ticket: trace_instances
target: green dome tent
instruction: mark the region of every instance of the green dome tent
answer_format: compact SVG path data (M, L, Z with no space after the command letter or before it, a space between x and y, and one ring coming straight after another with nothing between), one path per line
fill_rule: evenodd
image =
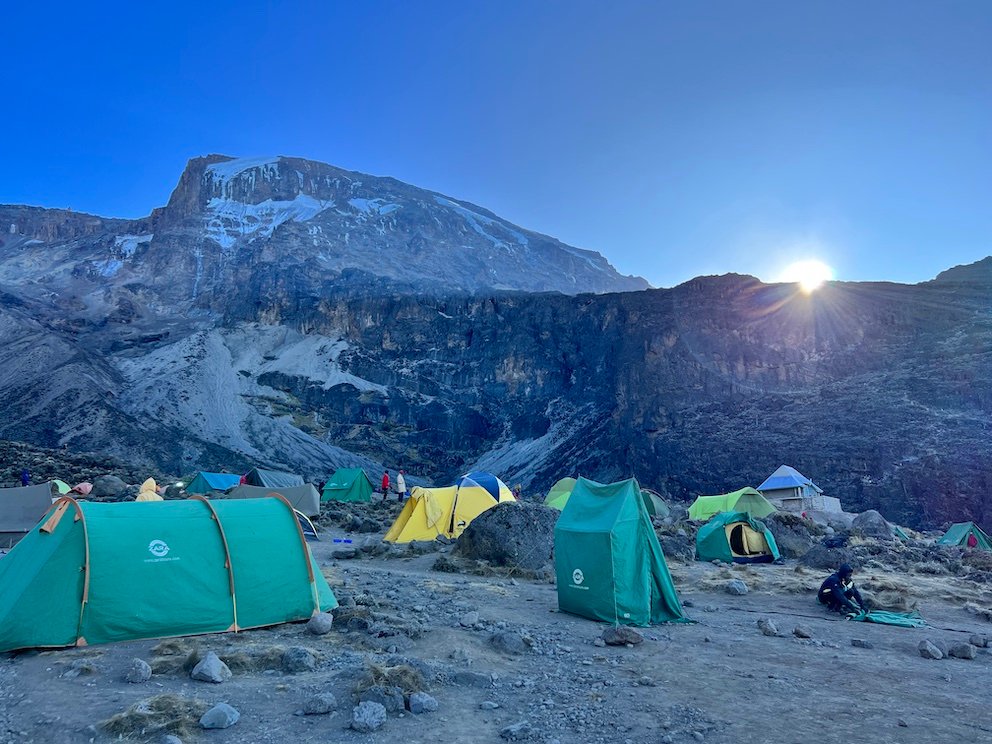
M747 487L727 494L711 496L699 496L689 508L689 516L690 520L704 521L721 512L746 512L757 518L765 517L777 511L775 507L754 488Z
M956 545L969 548L969 537L973 537L974 547L980 550L992 552L992 539L979 527L971 521L953 524L936 543L940 545Z
M696 560L705 561L716 560L729 563L746 563L771 562L780 558L776 542L771 532L761 523L745 512L724 512L716 515L699 530L696 536Z
M670 515L670 509L668 505L658 493L649 489L641 489L641 495L646 507L649 516L656 516L663 519Z
M326 482L322 490L321 501L362 502L369 502L374 488L372 483L363 469L357 468L338 468L331 479Z
M589 618L617 624L645 625L670 621L685 621L682 608L656 535L651 525L637 482L633 479L605 485L579 478L556 524L554 535L554 550L559 608L563 611Z
M320 497L315 487L309 483L302 486L273 488L244 485L236 486L222 496L226 499L264 498L273 495L281 496L287 500L293 508L308 517L312 517L319 514Z
M273 488L301 486L305 484L303 477L298 475L279 471L264 470L256 467L249 471L245 476L246 485L250 485Z
M576 478L566 477L556 482L549 491L544 501L545 505L556 509L560 511L563 510L576 483Z
M54 483L59 494L62 495L68 494L72 487L67 483L59 479L55 479L51 482Z
M93 503L62 498L0 563L0 651L39 647L83 646L119 641L233 631L305 619L338 605L309 551L292 508L282 498L212 501L196 497L183 501Z

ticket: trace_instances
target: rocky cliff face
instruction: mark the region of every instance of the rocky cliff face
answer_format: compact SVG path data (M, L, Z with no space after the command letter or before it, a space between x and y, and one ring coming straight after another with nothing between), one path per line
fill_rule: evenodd
M476 261L479 246L492 251L482 263L511 278L546 247L545 267L581 256L470 206L401 184L290 159L250 161L213 157L192 162L168 205L141 222L122 222L58 212L52 227L32 208L0 208L2 222L10 221L0 252L0 437L68 451L102 452L167 473L261 465L289 468L320 479L341 465L403 467L416 476L442 481L470 468L488 469L536 494L567 473L608 480L631 475L676 500L757 484L781 463L793 464L851 509L877 508L889 518L913 525L935 525L947 519L975 519L992 528L990 433L992 426L992 285L982 264L954 269L921 286L834 283L809 296L742 276L699 278L673 289L577 296L484 290L455 260ZM412 270L394 272L387 257L420 235L425 263L462 278L445 292L426 292ZM594 258L585 278L611 276Z

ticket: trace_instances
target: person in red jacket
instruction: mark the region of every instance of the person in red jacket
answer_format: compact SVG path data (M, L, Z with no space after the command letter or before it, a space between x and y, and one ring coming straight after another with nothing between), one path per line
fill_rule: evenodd
M388 470L384 470L381 483L381 491L385 500L389 492L390 480Z

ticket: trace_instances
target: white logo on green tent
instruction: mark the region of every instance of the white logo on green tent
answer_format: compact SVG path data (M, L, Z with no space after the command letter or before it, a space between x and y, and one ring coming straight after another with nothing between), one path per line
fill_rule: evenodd
M163 541L157 539L150 542L148 548L149 552L154 556L160 558L166 556L171 548Z
M578 585L583 583L584 579L584 573L579 569L575 569L572 574L572 578L574 583Z

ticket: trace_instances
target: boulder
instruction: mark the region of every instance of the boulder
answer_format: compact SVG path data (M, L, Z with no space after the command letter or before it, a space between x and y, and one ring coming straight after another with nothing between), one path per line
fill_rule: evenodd
M525 502L509 502L497 505L475 518L468 526L458 539L454 554L465 558L486 561L495 566L536 571L553 559L554 529L560 511L540 504Z
M226 664L219 658L215 652L209 651L193 668L190 674L191 678L195 680L218 684L224 682L232 677L232 673Z
M634 645L641 644L644 640L642 635L632 628L628 626L616 626L605 629L601 637L605 644L613 646Z
M777 512L765 517L761 520L772 534L775 540L780 553L784 558L799 558L806 554L817 542L809 528L815 526L798 516L787 512Z
M737 596L742 596L747 594L749 590L747 584L743 581L739 579L731 579L725 585L725 591L730 594Z
M361 692L359 696L359 702L370 702L379 704L389 713L395 713L404 710L405 704L403 692L399 687L391 686L375 685Z
M777 625L771 619L765 618L761 618L756 623L758 628L763 635L772 637L776 637L780 635Z
M282 655L281 660L284 671L291 673L314 671L317 666L317 661L316 657L312 651L304 647L297 646L286 649Z
M306 627L309 632L315 635L325 635L332 629L333 623L333 615L330 613L320 613L313 616L307 623Z
M688 536L683 530L681 535L677 532L670 534L660 531L657 535L664 554L666 559L690 562L695 560L695 542L694 538Z
M928 640L922 640L918 646L918 650L921 656L928 659L937 660L943 659L944 655L940 649L935 644Z
M807 567L829 571L836 571L839 566L852 560L851 552L847 549L838 547L831 548L821 544L814 546L798 560Z
M802 625L798 625L794 628L793 633L797 638L804 639L810 639L813 637L812 630L808 626Z
M123 676L125 682L133 684L139 684L144 683L150 680L152 674L152 670L149 664L140 658L135 658L129 665Z
M203 729L225 729L235 724L240 719L240 713L234 708L226 703L219 703L206 712L200 719L200 724Z
M365 701L354 707L352 713L352 717L350 725L352 729L364 733L370 733L376 731L385 724L387 716L387 712L384 706L378 703L369 701Z
M95 498L113 498L123 494L127 486L124 481L116 476L110 475L104 475L96 478L92 483L92 489L90 493L90 497Z
M976 647L969 643L962 643L964 642L952 645L949 650L949 656L960 659L971 660L976 659L977 651Z
M894 535L891 526L877 510L868 510L855 517L852 523L852 531L863 536L881 540L892 540Z
M438 701L432 696L424 692L415 692L410 695L407 701L407 708L412 714L416 715L424 713L437 711L439 706Z
M529 648L520 634L512 631L499 631L493 635L489 642L498 650L504 653L512 655L518 655L526 652Z
M310 696L305 699L302 708L304 715L325 715L333 711L337 705L336 697L331 693L319 693Z

